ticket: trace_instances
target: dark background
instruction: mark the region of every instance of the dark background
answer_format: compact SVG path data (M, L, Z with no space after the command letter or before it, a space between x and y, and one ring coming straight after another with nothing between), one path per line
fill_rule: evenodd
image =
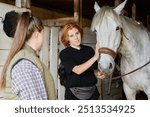
M74 0L31 0L31 5L41 7L46 9L53 10L70 14L73 14L74 10ZM128 0L126 6L125 5L125 9L128 13L128 16L131 17L131 8L133 3L137 4L136 5L136 9L137 7L136 11L137 13L136 20L138 20L144 23L146 23L147 15L150 15L150 0ZM93 6L94 6L94 2L97 1L101 7L105 5L108 5L114 7L114 0L82 0L82 15L83 17L88 19L92 19L93 15L94 17L95 12ZM124 0L122 0L123 3Z

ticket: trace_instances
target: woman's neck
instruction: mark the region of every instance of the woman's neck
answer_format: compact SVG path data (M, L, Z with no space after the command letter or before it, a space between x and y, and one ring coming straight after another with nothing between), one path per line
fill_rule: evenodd
M33 49L35 51L37 51L36 46L35 48L34 44L26 42L26 46L27 45Z
M79 50L80 50L81 46L79 45L80 46L76 46L70 45L71 47L76 49Z

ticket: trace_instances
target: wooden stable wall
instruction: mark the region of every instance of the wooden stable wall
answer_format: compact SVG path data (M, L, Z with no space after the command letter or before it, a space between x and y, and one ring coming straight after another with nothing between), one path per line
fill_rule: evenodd
M45 26L44 29L44 43L42 49L40 53L40 58L46 65L50 70L54 79L56 91L57 91L58 99L60 100L64 99L64 93L65 89L64 87L60 85L59 78L57 71L59 62L59 52L64 48L62 44L59 41L60 31L60 27L58 26ZM119 88L114 87L113 83L111 86L111 91L109 95L107 94L108 84L109 83L104 83L108 81L108 79L105 80L98 80L98 82L97 86L101 94L100 100L101 99L120 99L122 95L122 90L119 86ZM3 31L3 26L1 22L0 27L0 69L2 69L3 65L9 51L11 44L12 39L7 37ZM89 28L84 28L83 43L83 44L88 45L94 48L95 48L96 38L96 37L95 33L91 32ZM26 9L22 9L11 5L3 4L5 3L0 3L0 7L1 11L0 14L3 18L6 12L14 9L18 11L23 11ZM117 93L117 97L115 96L116 94ZM115 91L116 93L114 93Z
M11 46L12 39L8 37L7 37L3 30L3 25L2 21L1 21L0 22L0 72L1 74L2 67L6 58L8 53ZM19 8L15 6L6 4L0 2L0 17L3 17L3 19L5 15L6 13L7 12L13 10L21 12L26 11L28 10L24 8ZM1 18L0 20L1 20L2 20Z
M59 27L46 27L45 25L44 30L44 41L40 54L40 58L48 68L49 68L54 80L56 91L57 93L58 89L58 76L57 72L58 64L58 47L59 31Z
M7 56L10 48L11 47L12 39L13 38L6 37L8 36L4 33L3 29L3 25L1 17L0 20L0 74L1 74L2 69ZM0 2L0 18L1 16L4 20L4 17L6 13L7 12L13 10L21 12L26 11L28 10L24 8L19 8L15 6L6 4ZM1 91L0 93L0 99L1 97Z

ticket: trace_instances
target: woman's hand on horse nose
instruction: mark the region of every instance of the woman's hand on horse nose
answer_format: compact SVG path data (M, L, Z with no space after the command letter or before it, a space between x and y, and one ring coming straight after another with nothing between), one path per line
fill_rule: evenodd
M107 77L104 75L99 75L101 76L97 76L97 78L101 79L105 79Z
M103 75L101 71L97 71L96 76L97 78L101 79L105 79L106 77L104 74Z

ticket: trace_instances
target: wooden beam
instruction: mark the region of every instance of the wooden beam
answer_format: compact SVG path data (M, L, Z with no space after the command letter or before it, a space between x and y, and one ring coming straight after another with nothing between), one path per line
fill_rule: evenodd
M149 30L150 32L150 15L148 13L147 18L147 27Z
M136 4L134 2L132 5L132 18L135 19L136 19Z
M82 0L78 0L80 1L79 10L79 24L82 28Z
M74 0L74 21L78 23L79 23L79 0Z
M40 58L43 63L47 66L48 69L49 67L49 60L50 54L49 56L50 52L49 54L49 48L50 44L49 46L50 42L50 28L45 26L44 25L44 29L43 34L44 32L43 36L44 38L43 45L40 52Z
M59 32L60 28L58 27L52 27L50 33L51 33L50 38L50 68L49 66L50 70L50 71L53 77L55 85L56 93L58 88L58 83L57 85L58 81L58 71L57 73L58 69L58 53L57 55L58 51L58 47L59 37Z
M118 6L121 2L121 0L115 0L114 2L115 6Z
M52 19L42 20L43 24L46 26L64 26L62 25L66 24L66 22L74 21L74 17L63 17L65 18Z
M62 26L66 24L67 22L71 22L75 21L76 22L81 26L82 26L82 0L74 0L74 13L73 17L68 17L53 19L47 19L42 21L45 26ZM80 13L80 18L79 16Z
M15 5L18 7L22 8L26 8L30 9L31 7L31 0L15 0Z

